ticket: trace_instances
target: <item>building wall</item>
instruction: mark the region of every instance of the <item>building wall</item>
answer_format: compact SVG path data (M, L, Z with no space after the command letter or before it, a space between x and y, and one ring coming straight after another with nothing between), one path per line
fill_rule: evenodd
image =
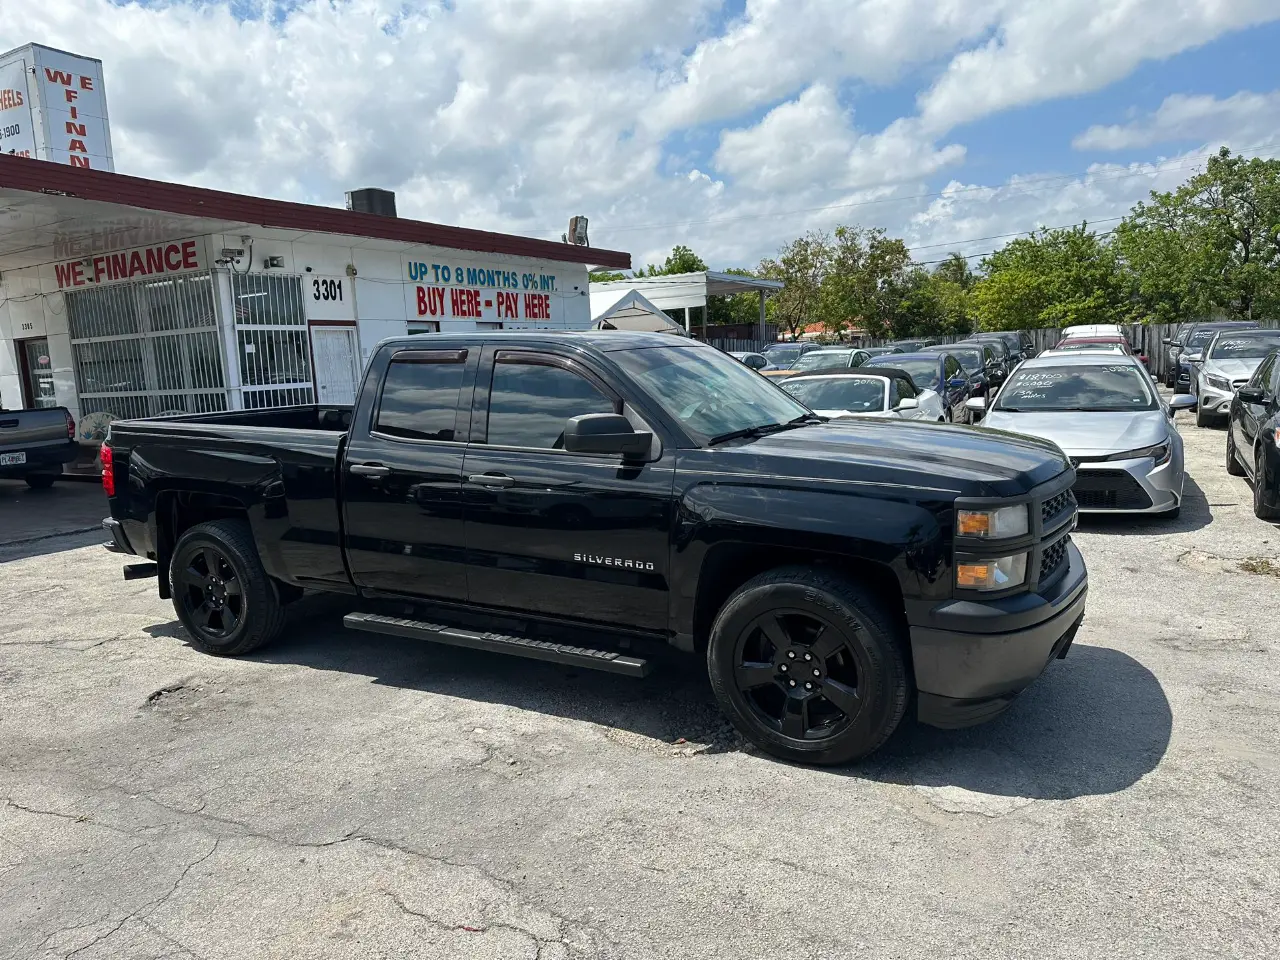
M259 229L249 245L238 235L196 237L198 268L300 276L308 323L351 323L357 326L361 365L381 340L406 334L411 327L459 333L481 328L529 329L588 329L591 323L587 266L356 238L292 241ZM0 284L0 404L13 408L23 405L15 340L47 336L57 398L79 420L81 412L77 397L65 298L60 289L94 289L81 266L78 285L68 273L68 263L4 272ZM231 265L216 264L223 248L245 249L245 258ZM228 328L235 307L227 298L219 309L219 327ZM237 357L224 357L228 373L235 369ZM265 268L268 258L279 258L275 267ZM233 349L234 337L227 337L227 348Z

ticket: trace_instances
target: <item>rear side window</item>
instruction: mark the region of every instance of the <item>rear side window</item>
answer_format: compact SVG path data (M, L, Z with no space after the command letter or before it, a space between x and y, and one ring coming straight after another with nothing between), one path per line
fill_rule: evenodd
M583 376L562 367L533 363L500 360L494 367L489 409L487 442L492 445L542 449L562 449L565 424L568 419L579 415L617 412L614 402Z
M375 432L392 437L419 440L452 441L455 437L458 402L465 368L463 359L442 361L421 360L399 361L393 359L384 378L383 390L374 427Z

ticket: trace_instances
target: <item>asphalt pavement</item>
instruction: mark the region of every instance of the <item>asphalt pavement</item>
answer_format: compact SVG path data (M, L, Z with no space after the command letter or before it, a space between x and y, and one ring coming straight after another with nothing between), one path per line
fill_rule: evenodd
M1192 479L1179 521L1085 520L1076 537L1091 569L1091 600L1075 648L996 722L952 733L908 725L870 762L836 771L790 766L746 749L718 714L703 674L676 663L643 683L389 637L343 633L333 603L308 604L282 641L246 660L217 660L192 651L152 581L122 582L119 559L72 536L10 539L0 561L0 958L411 958L1258 957L1273 955L1280 929L1280 565L1280 529L1252 517L1247 484L1223 470L1224 432L1198 429L1182 414ZM0 524L37 521L8 507L5 487Z

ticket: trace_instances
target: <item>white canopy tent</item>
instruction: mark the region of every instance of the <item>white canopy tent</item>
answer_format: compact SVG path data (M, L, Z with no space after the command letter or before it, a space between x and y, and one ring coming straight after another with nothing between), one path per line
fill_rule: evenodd
M620 289L598 297L593 294L591 298L593 329L609 329L644 332L684 333L680 326L658 307L634 289ZM602 309L597 308L609 301L613 301Z
M759 338L764 339L766 297L783 289L783 282L754 277L711 271L628 279L590 284L590 297L593 317L597 317L617 298L628 292L637 292L651 305L655 305L662 311L682 311L685 332L690 333L689 309L696 306L705 308L708 296L724 296L753 292L759 294Z

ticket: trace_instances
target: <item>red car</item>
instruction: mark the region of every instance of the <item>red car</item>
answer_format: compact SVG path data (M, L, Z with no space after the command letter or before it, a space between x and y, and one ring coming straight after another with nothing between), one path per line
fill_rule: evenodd
M1051 350L1056 351L1070 351L1094 349L1101 346L1115 345L1121 347L1125 354L1136 357L1144 366L1149 367L1147 355L1140 353L1135 353L1126 338L1122 336L1114 336L1100 335L1091 337L1076 337L1066 338L1060 341Z

